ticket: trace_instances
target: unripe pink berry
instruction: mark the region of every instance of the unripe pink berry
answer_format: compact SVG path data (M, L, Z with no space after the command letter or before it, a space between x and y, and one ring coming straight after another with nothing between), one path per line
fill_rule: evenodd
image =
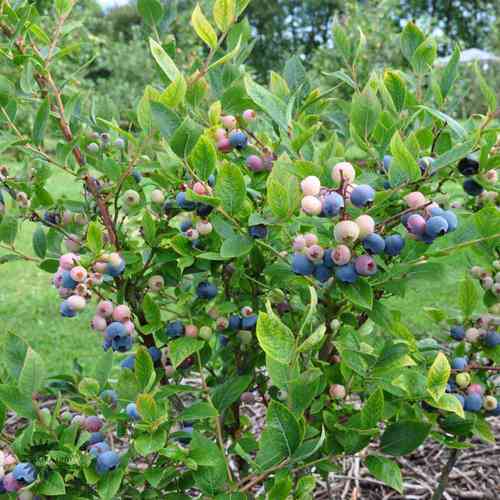
M481 278L479 279L484 279L488 277L492 277L492 273L484 269L482 269L479 277Z
M72 425L83 426L85 419L86 418L82 415L75 415L72 420L71 423Z
M197 230L192 228L189 228L188 230L184 232L184 234L190 241L196 240L199 238L199 234Z
M264 170L264 163L262 159L259 156L255 155L251 155L247 157L246 163L247 167L252 171L257 172Z
M427 201L424 195L420 192L416 191L417 192L412 192L405 196L404 198L409 208L416 209L422 207L426 202Z
M359 238L362 239L371 234L375 232L375 222L373 218L368 215L364 214L355 219L355 223L358 225L359 231Z
M307 247L314 245L318 243L318 239L316 235L312 233L306 233L304 236L305 242Z
M221 118L223 125L226 129L232 130L236 128L237 124L237 119L232 115L226 115Z
M222 331L226 330L228 327L228 323L229 325L228 319L223 317L221 317L216 320L216 326L217 330Z
M84 309L86 305L86 301L82 296L78 295L72 295L67 299L67 303L70 309L74 311L80 311Z
M87 417L86 417L83 423L84 428L89 432L96 432L100 431L103 426L103 422L100 417L94 416L89 416Z
M294 238L293 245L293 250L296 252L301 252L306 246L306 240L304 236L303 235L299 235Z
M85 268L81 266L76 266L71 269L70 273L71 277L74 281L81 282L85 281L87 277L87 272Z
M463 207L462 202L458 201L455 201L451 203L450 206L452 209L459 209Z
M322 247L316 244L311 246L306 249L306 254L309 259L314 262L318 262L322 260L324 255L324 251Z
M88 223L88 219L85 214L81 213L77 213L74 217L74 222L79 225L85 225Z
M489 182L492 183L496 183L498 180L498 174L497 170L493 169L489 169L484 175L485 179Z
M3 481L3 486L6 492L15 492L21 489L22 488L22 484L15 479L12 473L9 473L4 476Z
M406 224L407 228L412 234L416 235L420 235L424 234L426 227L426 221L421 215L417 214L413 214L408 217Z
M164 370L165 372L165 376L168 378L172 377L175 373L175 368L171 365L167 365Z
M334 228L334 236L336 241L343 243L351 243L357 240L359 236L360 232L358 225L355 222L346 220L347 221L342 221L336 224Z
M193 337L193 338L198 336L198 329L196 325L190 324L185 326L185 336L189 337Z
M310 215L319 215L322 210L322 204L320 200L316 197L311 195L307 195L302 199L301 204L302 210L306 213Z
M486 290L490 290L493 286L494 282L492 277L488 276L481 280L481 284L484 289Z
M130 335L132 335L135 331L135 326L133 322L129 320L122 323L124 327L126 332Z
M244 111L242 115L245 121L246 120L247 122L251 122L255 120L257 115L255 111L252 109L248 109Z
M217 143L217 148L220 152L225 153L231 152L233 148L228 138L223 138L225 139L220 139Z
M66 288L59 288L58 291L60 297L64 299L69 297L73 294L73 290Z
M94 316L91 322L91 328L97 331L104 332L107 326L107 323L105 318L99 315L95 315L97 316Z
M207 194L207 190L205 185L201 182L195 182L195 184L193 186L193 192L194 192L199 195L205 195Z
M345 245L340 245L332 250L331 258L335 264L340 266L349 263L351 259L351 252L349 248Z
M370 276L374 275L377 271L377 267L376 263L372 257L368 255L362 255L357 257L355 261L355 268L357 273L363 276Z
M204 236L209 234L213 231L213 227L211 223L207 221L199 221L196 225L196 230L197 230L199 234Z
M103 317L104 318L108 318L112 316L113 310L114 307L112 302L108 300L103 300L98 303L97 308L97 313L98 315Z
M23 490L25 491L21 491L18 495L17 500L32 500L35 498L34 495L31 490Z
M253 314L253 310L252 307L248 306L243 306L241 310L241 315L245 317L248 317L252 315Z
M66 236L63 240L63 242L68 252L78 252L81 246L81 243L77 235L71 234L68 236L70 237Z
M75 266L77 261L79 260L79 256L75 254L70 252L65 254L60 257L59 262L60 267L65 270L70 270Z
M353 166L348 162L341 162L336 164L332 170L331 176L334 181L338 183L344 182L351 183L355 180L355 171Z
M471 384L467 389L467 394L477 394L481 395L484 393L484 389L480 384L474 383L476 384Z
M156 204L163 204L165 200L165 196L162 190L158 189L156 189L151 192L150 197L151 201Z
M73 213L68 210L64 210L62 216L62 224L64 225L68 225L72 223L73 221Z
M227 139L227 132L226 130L222 128L218 128L215 132L215 137L217 141L224 140L222 139Z
M474 343L478 341L480 336L480 332L477 328L471 327L466 330L465 335L466 340L471 343Z
M112 316L115 321L124 322L129 321L131 318L131 312L128 306L124 304L123 304L116 306L113 312Z
M154 292L157 292L164 288L164 280L163 276L159 275L154 275L149 278L148 283L149 289Z
M105 272L107 268L107 263L105 262L98 261L94 263L93 267L95 271L102 274L105 273Z
M62 282L63 271L61 270L59 270L54 274L53 279L53 283L56 288L58 288L61 286Z
M262 157L264 169L268 171L271 171L273 168L274 163L275 159L273 155L274 154L266 154Z
M318 177L314 176L307 176L301 183L301 187L302 191L305 196L316 196L320 193L321 187L321 183Z
M329 389L329 393L331 398L334 399L344 399L346 396L346 390L344 386L340 384L332 384Z

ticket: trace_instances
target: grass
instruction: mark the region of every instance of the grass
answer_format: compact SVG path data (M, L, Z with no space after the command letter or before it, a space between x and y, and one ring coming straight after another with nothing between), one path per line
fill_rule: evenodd
M64 373L71 373L74 358L78 360L89 374L94 361L102 352L100 336L90 329L90 322L93 308L89 307L74 319L62 318L59 313L60 300L56 291L51 282L52 275L41 270L33 263L21 261L1 265L0 310L1 325L0 337L8 332L12 332L25 338L28 343L47 360L48 367L51 374ZM469 264L466 252L461 252L447 259L446 272L431 279L413 282L404 298L394 297L384 302L393 310L400 312L402 320L418 337L439 335L441 329L424 313L424 307L438 307L444 309L451 315L458 315L457 304L458 284ZM79 186L65 174L57 173L49 179L49 190L56 196L64 194L71 199L77 199ZM35 224L26 221L21 227L16 247L27 254L33 255L31 240ZM446 238L438 242L438 246L447 246L452 243ZM6 252L0 249L0 255Z

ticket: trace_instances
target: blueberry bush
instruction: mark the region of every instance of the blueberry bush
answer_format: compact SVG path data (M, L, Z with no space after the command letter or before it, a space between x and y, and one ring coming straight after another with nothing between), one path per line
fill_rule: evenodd
M69 324L85 308L95 312L88 334L102 337L103 352L90 373L48 378L45 360L14 331L5 335L0 376L0 424L17 415L17 425L2 432L1 491L12 497L123 498L312 498L318 477L334 470L341 456L359 454L373 476L402 493L403 479L395 458L409 454L429 438L452 450L433 498L441 498L458 453L474 436L493 441L488 419L500 414L495 376L500 358L500 247L497 170L500 160L496 98L479 71L476 78L489 110L459 123L442 110L458 76L458 48L446 68L434 69L436 42L409 22L400 34L400 50L409 68L373 72L363 87L356 80L356 65L364 46L363 34L352 39L336 24L335 41L347 69L341 76L353 90L350 101L336 99L336 87L319 91L296 56L288 61L281 76L273 72L268 86L255 82L244 62L253 45L243 13L249 0L214 0L210 11L197 5L190 22L206 51L203 58L187 62L164 46L156 28L165 11L157 0L139 2L141 15L152 29L149 52L163 85L146 87L132 120L125 125L98 116L90 98L68 79L56 80L51 67L74 50L74 0L55 0L51 18L41 16L28 1L2 2L0 9L1 59L6 76L0 75L0 183L0 264L22 260L47 272L54 289L53 314L61 314ZM472 269L465 269L445 312L428 296L424 313L442 330L437 338L418 336L386 299L403 296L415 283L437 281L453 269L456 255L465 254ZM65 182L81 185L78 199L51 194L48 181L59 170ZM19 226L30 222L36 225L31 254L20 250L15 241ZM247 411L257 404L266 409L265 428L258 429Z

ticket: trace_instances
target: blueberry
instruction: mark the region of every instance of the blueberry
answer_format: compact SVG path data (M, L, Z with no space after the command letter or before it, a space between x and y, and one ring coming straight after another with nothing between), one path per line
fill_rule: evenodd
M385 248L386 243L383 237L376 233L372 233L362 240L362 244L366 251L371 254L379 254L383 252Z
M180 230L184 233L185 232L192 227L192 221L189 219L185 219L187 220L182 221L179 226Z
M184 333L184 327L181 321L179 320L175 320L177 321L169 322L166 326L165 331L166 335L170 338L176 338L181 337Z
M255 315L250 315L252 316L243 317L241 320L241 329L244 330L252 330L255 328L257 321L257 316Z
M216 182L216 178L214 174L210 174L207 180L208 184L210 187L214 187Z
M103 350L107 352L112 346L112 340L105 338L103 341Z
M392 156L388 155L384 155L383 160L383 170L386 172L388 172L390 168L393 158Z
M334 267L334 263L332 259L333 250L332 249L329 249L325 250L323 258L323 265L331 269Z
M481 410L482 406L483 400L482 396L476 393L472 393L474 394L469 394L465 397L464 402L464 409L467 411L474 412L478 412Z
M314 266L314 276L320 283L324 283L333 276L332 268L324 264L319 264Z
M125 352L129 351L132 347L132 338L129 334L124 337L116 338L111 341L112 342L111 347L114 352Z
M447 221L448 225L448 232L451 232L456 230L458 226L458 221L457 217L453 211L449 210L446 211L445 210L441 216Z
M110 451L110 449L109 445L105 442L100 442L89 446L89 451L92 457L96 457L100 454L105 452Z
M37 472L33 464L27 462L17 463L12 473L15 480L19 481L25 484L30 484L35 481L37 476Z
M128 403L126 407L126 412L128 416L131 420L137 421L141 419L140 415L137 409L137 407L135 403Z
M294 254L292 258L292 269L295 274L307 276L308 275L312 275L314 271L314 265L305 255L301 254Z
M359 208L363 207L373 202L375 198L375 190L371 186L367 185L359 185L353 189L351 194L350 199L353 205Z
M161 351L157 348L158 347L152 346L148 348L148 351L152 359L153 363L154 363L158 362L161 358Z
M231 145L233 147L240 150L246 147L248 142L248 138L247 137L243 132L239 131L233 131L229 136L229 142Z
M62 317L66 317L71 318L76 316L76 312L72 309L70 307L67 301L65 299L60 305L60 312Z
M229 339L227 336L223 335L219 335L218 338L218 342L219 340L220 347L225 347L229 343Z
M467 367L468 363L468 358L466 357L457 357L452 360L451 364L451 368L454 369L459 370L463 370Z
M61 218L59 214L55 212L47 212L49 211L45 212L43 216L43 220L49 224L56 225L60 224L61 220Z
M125 368L133 370L135 366L135 355L130 355L121 362L120 365L121 368Z
M429 214L430 212L431 216L444 216L442 215L446 212L441 208L436 206L437 207L431 207L429 210Z
M475 197L480 195L484 190L483 186L477 182L473 179L466 179L463 184L463 188L465 192L471 196Z
M458 387L455 381L454 380L450 380L447 384L446 388L446 392L451 393L452 393L457 390Z
M89 439L88 444L90 446L100 442L102 442L106 439L105 438L104 434L100 431L96 432L92 432Z
M335 192L331 192L324 198L322 207L322 211L323 215L330 217L338 215L344 206L344 201L343 197L339 194Z
M484 337L483 341L486 346L492 348L496 347L496 346L500 345L500 333L498 333L494 331L488 331Z
M212 212L214 207L213 206L201 203L197 203L196 208L196 213L201 217L206 217Z
M426 173L430 175L434 175L435 172L434 165L435 160L431 157L423 157L418 160L418 164L422 174Z
M114 265L110 263L107 264L106 267L105 273L113 277L117 277L122 274L125 268L125 262L122 258L120 262L118 265Z
M112 340L121 338L127 335L127 333L125 327L122 323L115 321L108 325L105 331L105 335L107 339Z
M448 230L448 225L447 221L444 217L440 216L433 216L428 219L426 224L425 233L432 238L436 238L436 237L444 235Z
M391 185L390 181L386 180L384 180L383 183L383 188L387 190L391 189Z
M102 391L100 395L100 398L110 405L114 406L117 402L118 397L116 391L115 391L111 389L107 389L103 391Z
M196 207L196 203L187 200L186 197L187 197L186 192L182 191L178 193L176 197L176 201L179 207L184 210L189 211L194 211Z
M390 256L396 256L400 254L403 249L405 244L405 240L399 235L392 235L385 238L385 253Z
M434 238L428 234L426 233L425 233L421 235L418 235L418 240L423 242L427 244L431 244L434 242Z
M354 265L351 263L345 264L347 265L340 266L335 269L335 275L338 280L344 283L353 283L357 281L358 277Z
M458 164L458 169L461 174L465 176L471 176L477 174L479 171L479 164L476 160L469 158L462 158Z
M453 339L459 341L463 340L465 337L465 328L461 325L455 325L450 328L450 334Z
M236 331L241 329L242 319L240 316L236 315L232 315L229 317L228 324L228 329L235 331Z
M200 282L197 287L196 290L196 294L200 299L209 300L214 298L217 294L217 288L215 285L208 282Z
M120 460L119 456L116 452L112 451L109 451L102 453L97 456L96 465L96 471L100 476L106 473L116 469L119 464Z
M62 273L61 286L62 288L73 289L78 285L78 281L77 283L71 276L71 274L69 270L64 270Z
M263 224L253 226L249 227L249 234L252 238L257 239L265 239L267 235L267 227Z

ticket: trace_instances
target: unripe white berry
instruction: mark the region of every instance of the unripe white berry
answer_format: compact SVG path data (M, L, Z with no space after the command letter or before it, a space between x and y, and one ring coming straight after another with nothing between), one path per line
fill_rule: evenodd
M341 243L351 243L357 240L360 234L360 230L358 226L354 221L342 221L336 224L334 228L334 234L335 240Z
M196 225L196 229L200 235L206 235L210 234L213 230L213 227L211 223L207 221L199 221Z
M165 200L165 196L163 192L163 191L156 189L151 192L150 197L151 201L156 204L163 204Z
M335 182L339 183L343 181L348 183L352 183L355 178L355 171L353 166L348 162L341 162L336 164L332 170L332 178Z
M375 231L375 222L373 218L368 215L364 214L355 219L355 223L359 226L359 239L363 239L367 236Z
M304 179L301 183L301 187L302 191L305 196L315 196L319 194L321 189L321 183L318 177L314 176L309 176Z
M317 197L310 195L303 197L301 204L302 210L306 213L310 215L319 215L322 210L322 203Z

